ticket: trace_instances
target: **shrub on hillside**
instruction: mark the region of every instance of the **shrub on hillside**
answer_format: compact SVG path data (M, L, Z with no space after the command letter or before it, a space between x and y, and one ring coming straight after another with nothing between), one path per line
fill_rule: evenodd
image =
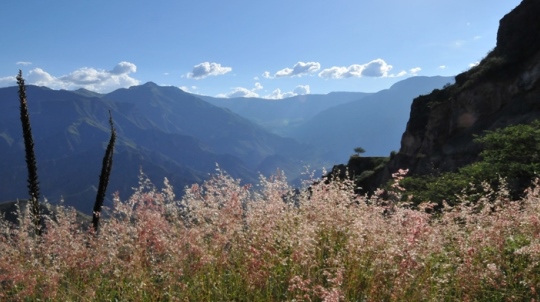
M406 188L415 204L428 200L441 205L443 200L452 205L459 202L460 196L464 194L474 201L484 194L485 183L496 190L503 190L508 189L511 199L518 199L522 197L524 191L530 184L540 170L540 121L534 121L528 124L513 125L493 131L487 131L481 136L475 138L475 142L482 145L483 150L480 154L481 160L461 168L456 172L449 172L436 175L417 176L406 178L400 183Z

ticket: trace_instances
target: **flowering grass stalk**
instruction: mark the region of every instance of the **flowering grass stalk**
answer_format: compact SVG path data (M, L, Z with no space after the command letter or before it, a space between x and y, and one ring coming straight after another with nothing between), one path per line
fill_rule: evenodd
M431 204L423 204L423 210L414 210L377 197L369 198L355 195L353 183L347 181L326 183L322 181L296 194L288 185L283 174L268 178L261 177L259 184L253 187L243 185L223 172L219 172L204 183L186 188L182 200L177 200L168 181L160 191L144 178L133 195L126 201L115 198L114 206L100 223L99 240L80 226L74 210L60 207L54 218L47 219L43 237L30 236L33 223L24 215L18 226L1 221L0 252L0 301L56 301L322 301L533 301L538 298L540 286L540 185L536 183L522 200L510 201L504 192L485 192L491 197L476 204L469 204L465 195L461 204L452 208L447 207L441 212L430 211Z

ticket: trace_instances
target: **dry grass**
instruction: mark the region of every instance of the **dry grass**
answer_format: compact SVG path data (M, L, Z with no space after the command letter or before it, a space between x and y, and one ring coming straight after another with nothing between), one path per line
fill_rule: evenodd
M164 189L159 190L142 178L140 187L129 200L121 201L117 199L108 219L103 220L98 235L81 230L74 210L59 208L55 221L47 219L47 229L42 237L30 237L32 222L23 218L18 227L3 220L0 238L0 301L307 301L536 301L540 287L540 189L535 185L521 201L509 201L504 192L485 193L496 195L496 203L485 201L471 206L464 197L463 204L440 213L430 213L428 203L425 210L414 210L376 198L368 199L353 194L352 184L347 182L319 183L295 196L282 175L264 179L254 188L244 186L224 173L219 172L207 182L187 188L181 201L176 199L171 187L165 182Z

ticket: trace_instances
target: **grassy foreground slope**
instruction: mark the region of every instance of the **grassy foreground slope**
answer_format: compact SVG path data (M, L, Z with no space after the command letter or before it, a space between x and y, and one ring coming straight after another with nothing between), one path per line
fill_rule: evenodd
M39 239L29 236L31 221L23 219L19 227L2 220L0 234L0 300L11 301L288 301L530 301L538 298L540 287L540 191L538 185L530 189L520 201L510 201L505 190L484 193L496 198L471 204L464 195L461 204L435 212L430 204L419 205L422 210L412 210L376 196L369 199L354 194L354 185L349 182L319 182L298 195L292 195L283 175L262 179L256 187L245 186L221 171L203 184L189 187L180 201L176 199L172 189L166 181L163 189L156 189L148 180L142 179L138 190L126 201L115 200L109 219L104 221L97 236L79 227L74 210L59 208L54 221L47 219L47 229ZM398 199L402 188L396 183L390 199Z

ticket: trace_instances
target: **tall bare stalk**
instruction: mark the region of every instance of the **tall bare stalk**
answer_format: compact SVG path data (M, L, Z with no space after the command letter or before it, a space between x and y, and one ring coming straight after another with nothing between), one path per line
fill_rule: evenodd
M27 181L30 198L29 202L35 233L39 235L41 234L41 218L39 204L39 184L37 172L37 167L34 150L34 144L32 134L25 89L25 83L20 69L17 78L18 90L20 102L20 116L22 125L25 148L25 152L28 175Z
M102 168L100 176L99 185L93 210L93 214L92 225L97 234L99 224L99 220L101 212L102 207L104 202L106 191L108 185L113 163L114 146L116 138L116 132L114 128L111 112L109 110L109 122L111 129L111 135L103 160L102 164Z

